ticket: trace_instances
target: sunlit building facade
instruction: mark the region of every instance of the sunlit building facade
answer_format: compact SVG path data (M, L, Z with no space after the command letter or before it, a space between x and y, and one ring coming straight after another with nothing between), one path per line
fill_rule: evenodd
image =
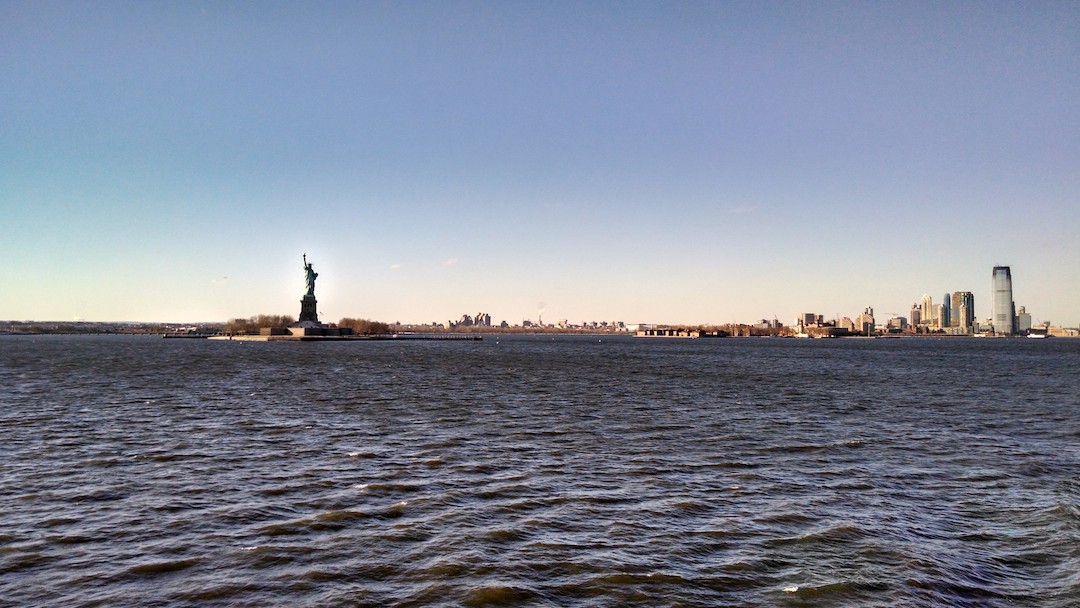
M875 331L875 319L872 307L866 307L856 320L855 323L855 331L868 336L874 335Z
M1024 334L1028 333L1032 328L1032 318L1024 306L1020 306L1016 314L1016 328L1017 333Z
M934 307L931 296L925 293L922 297L920 312L920 323L927 326L933 326L935 319L934 312Z
M1015 316L1010 267L1006 266L997 266L993 268L992 281L992 322L995 334L1002 335L1012 335L1016 333Z
M953 293L951 297L950 316L950 326L968 329L972 329L975 323L975 314L973 293L969 292L962 292L958 291Z

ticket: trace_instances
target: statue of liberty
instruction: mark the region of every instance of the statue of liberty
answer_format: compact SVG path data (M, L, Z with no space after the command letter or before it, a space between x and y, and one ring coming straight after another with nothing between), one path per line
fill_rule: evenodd
M306 252L303 256L305 275L305 280L306 292L305 297L314 297L315 281L318 275L313 269L311 264L306 261Z

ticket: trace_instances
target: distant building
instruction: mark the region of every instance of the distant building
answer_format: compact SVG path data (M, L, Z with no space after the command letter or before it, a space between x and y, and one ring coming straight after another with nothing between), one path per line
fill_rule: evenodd
M951 311L950 300L951 302L950 294L946 293L943 298L941 306L941 312L939 325L943 328L949 327L951 324Z
M950 312L951 313L950 326L962 328L969 331L973 330L975 323L974 301L972 292L962 291L952 293Z
M458 321L448 321L442 325L448 329L459 327L470 327L474 326L483 327L490 327L492 323L490 314L484 313L477 313L475 317L465 314L460 317Z
M1016 317L1016 331L1021 334L1029 332L1032 327L1032 319L1030 314L1026 312L1026 307L1021 306L1017 312Z
M797 333L801 334L806 333L809 328L819 328L826 327L835 328L835 323L832 322L826 323L823 315L812 313L800 313L796 320L795 328Z
M945 310L944 305L938 304L932 306L933 313L932 313L929 326L933 329L941 329L946 326L944 324L945 314Z
M997 266L993 268L992 281L992 321L995 335L1013 335L1017 333L1010 267L1006 266Z
M875 321L872 307L866 307L856 320L856 331L868 336L873 335L875 331Z
M910 324L912 327L916 327L922 323L921 309L918 303L913 303L910 312Z
M924 294L922 297L922 303L920 309L920 324L928 326L933 326L935 320L932 299L929 294Z

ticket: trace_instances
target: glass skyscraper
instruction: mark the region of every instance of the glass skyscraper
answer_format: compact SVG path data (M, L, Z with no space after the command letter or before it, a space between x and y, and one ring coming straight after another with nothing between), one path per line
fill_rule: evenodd
M957 327L964 328L969 330L973 327L975 318L973 294L970 292L954 292L951 297L951 327Z
M992 321L995 334L1004 335L1011 335L1016 333L1015 317L1010 266L997 266L993 268L992 283Z

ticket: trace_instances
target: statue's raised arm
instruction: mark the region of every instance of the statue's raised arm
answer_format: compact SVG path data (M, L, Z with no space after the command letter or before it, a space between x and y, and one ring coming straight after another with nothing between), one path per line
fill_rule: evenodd
M306 296L314 297L314 293L315 281L318 275L318 274L314 272L312 265L306 261L306 252L303 256L305 275Z

